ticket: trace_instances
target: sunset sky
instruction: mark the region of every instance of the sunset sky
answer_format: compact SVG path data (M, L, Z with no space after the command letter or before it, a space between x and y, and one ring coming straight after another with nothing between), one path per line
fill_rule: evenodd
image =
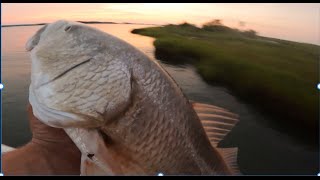
M96 3L90 4L52 4L48 3L44 4L14 4L2 3L2 24L40 23L41 22L52 22L58 19L75 20L90 20L103 21L126 22L151 23L156 24L179 23L186 21L200 26L202 24L213 19L222 19L223 23L229 26L242 29L255 29L260 35L296 41L311 43L320 45L320 3L298 4L225 4L221 3L217 4L208 4L202 3L196 4L188 3L184 4L148 3L134 3L130 4L122 3L110 3L100 4ZM240 21L244 22L244 26L240 26Z

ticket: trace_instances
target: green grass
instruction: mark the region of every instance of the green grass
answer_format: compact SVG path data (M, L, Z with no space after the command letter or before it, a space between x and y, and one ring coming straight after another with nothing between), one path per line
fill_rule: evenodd
M133 30L132 33L155 37L155 41L156 53L166 57L167 61L182 63L181 61L194 65L201 76L207 81L211 83L219 83L229 88L233 93L267 113L276 118L279 122L291 125L298 125L301 129L311 133L316 133L318 125L318 93L316 86L318 79L318 74L319 46L276 39L257 36L248 36L240 31L229 28L225 30L205 30L185 23L181 25L169 25L161 27L155 27Z

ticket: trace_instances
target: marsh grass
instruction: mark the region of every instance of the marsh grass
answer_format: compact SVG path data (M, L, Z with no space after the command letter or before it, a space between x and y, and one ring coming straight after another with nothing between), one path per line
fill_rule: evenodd
M277 119L279 123L287 124L288 126L295 125L300 130L316 136L318 127L318 92L316 88L318 80L318 70L319 46L314 45L258 36L252 33L244 32L226 27L219 27L219 29L199 28L191 24L185 23L180 25L168 25L161 27L153 27L133 30L132 33L155 37L156 54L163 56L168 61L176 63L188 63L194 65L197 69L198 73L207 81L211 83L218 83L227 87L235 94L245 100L251 103L264 112L269 114Z

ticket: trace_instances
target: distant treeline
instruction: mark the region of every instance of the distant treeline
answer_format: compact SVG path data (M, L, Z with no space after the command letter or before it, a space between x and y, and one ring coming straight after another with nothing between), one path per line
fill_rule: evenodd
M229 28L231 27L226 26L221 22L223 21L219 19L215 19L213 20L208 22L202 25L202 29L207 31L216 32L228 32L239 33L241 34L252 38L257 37L258 33L254 30L251 29L242 31L238 29L234 28ZM179 25L179 26L183 27L187 27L197 29L201 29L197 27L196 26L196 25L185 22Z

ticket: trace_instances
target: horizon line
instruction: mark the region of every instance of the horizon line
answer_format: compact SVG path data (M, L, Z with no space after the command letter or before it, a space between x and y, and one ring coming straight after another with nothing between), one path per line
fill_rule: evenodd
M75 22L79 22L85 24L126 24L143 25L147 25L162 26L169 25L172 23L162 24L144 23L121 22L107 21L73 21ZM2 25L1 23L1 28L17 27L30 26L37 26L49 24L51 23L31 23L29 24L12 24ZM304 42L291 40L285 39L275 38L277 37L263 36L259 35L257 36L268 38L280 40L292 42L306 44L318 46L320 46L320 44L308 42ZM184 22L187 23L189 22Z
M161 24L145 23L138 23L126 22L122 22L106 21L76 21L74 22L79 22L85 24L128 24L145 25L153 25L162 26L165 24ZM36 26L49 24L51 23L32 23L28 24L1 24L1 27L9 27L26 26Z

